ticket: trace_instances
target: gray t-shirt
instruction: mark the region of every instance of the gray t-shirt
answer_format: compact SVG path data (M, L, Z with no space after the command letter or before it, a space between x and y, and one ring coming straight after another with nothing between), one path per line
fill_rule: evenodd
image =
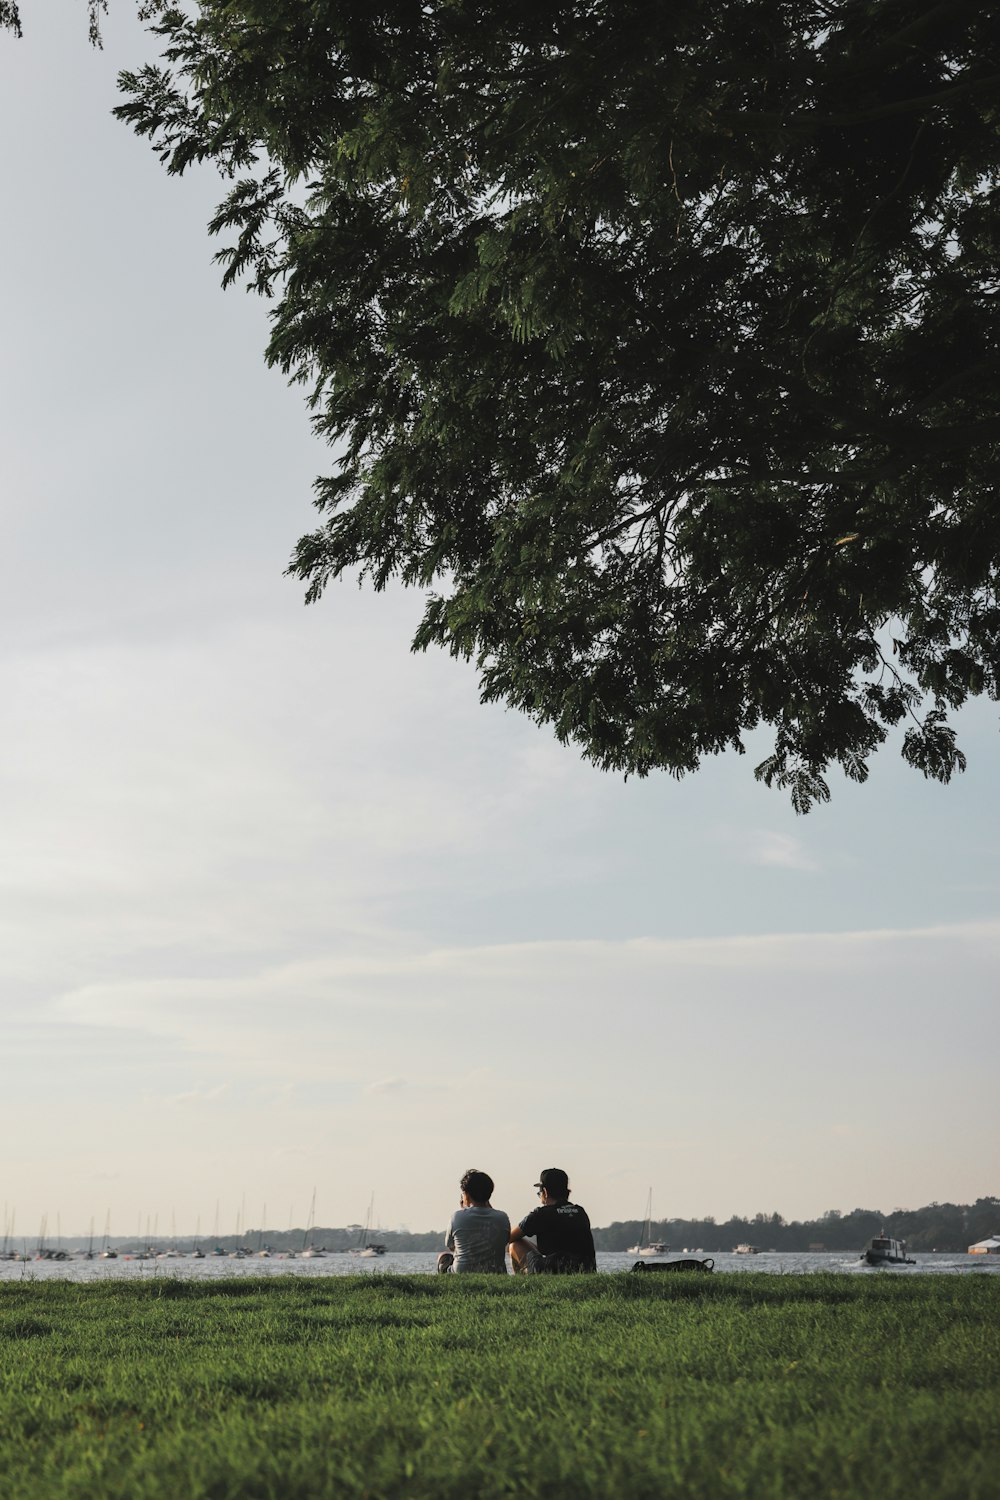
M456 1253L452 1268L453 1272L506 1273L505 1253L510 1233L510 1222L507 1213L489 1206L475 1206L458 1209L454 1212L446 1238L446 1247Z

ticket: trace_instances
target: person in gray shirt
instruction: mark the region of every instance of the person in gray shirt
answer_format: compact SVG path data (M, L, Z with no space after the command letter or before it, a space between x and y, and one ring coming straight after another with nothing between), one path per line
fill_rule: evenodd
M494 1188L493 1180L484 1172L471 1168L461 1178L461 1207L454 1212L446 1237L446 1249L438 1257L437 1272L465 1272L506 1274L506 1247L511 1234L508 1214L491 1206L490 1201Z

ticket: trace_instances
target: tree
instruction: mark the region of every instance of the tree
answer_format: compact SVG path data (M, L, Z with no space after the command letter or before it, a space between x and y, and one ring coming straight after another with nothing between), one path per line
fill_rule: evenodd
M89 40L93 46L102 47L102 41L100 25L102 15L107 14L107 0L86 0ZM20 38L22 34L22 27L17 0L0 0L0 29L8 29ZM140 15L145 9L148 14L152 14L155 7L140 7Z
M798 811L829 795L824 772L833 763L858 782L892 725L907 723L901 753L923 774L946 781L965 764L947 715L973 694L1000 692L997 204L1000 13L973 0L557 0L542 7L519 0L200 0L193 14L169 8L154 22L164 62L123 75L119 116L150 138L171 173L208 160L232 181L210 229L231 239L218 254L225 275L274 300L268 359L306 387L316 429L335 447L335 472L316 481L319 527L299 542L290 566L314 601L331 580L358 571L381 590L394 577L428 592L414 647L440 646L477 662L483 700L506 700L610 770L683 774L766 723L775 743L757 778L788 789Z
M19 37L22 35L22 31L18 7L14 0L0 0L0 29L10 29Z

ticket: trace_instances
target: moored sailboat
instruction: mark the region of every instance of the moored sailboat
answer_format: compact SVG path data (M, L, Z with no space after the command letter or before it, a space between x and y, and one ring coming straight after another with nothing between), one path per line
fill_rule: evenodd
M666 1242L651 1239L651 1225L652 1187L648 1192L645 1218L639 1241L635 1246L630 1247L626 1253L646 1257L660 1256L668 1253L670 1247Z
M98 1258L105 1259L111 1259L118 1258L118 1252L110 1245L110 1209L107 1210L102 1249L99 1253Z
M303 1246L298 1256L305 1259L323 1257L327 1251L314 1245L312 1238L315 1228L315 1211L316 1189L314 1186L309 1215L303 1241Z
M366 1218L363 1228L359 1245L351 1248L350 1253L358 1257L373 1258L384 1255L386 1251L385 1244L370 1239L374 1210L374 1193L372 1193Z

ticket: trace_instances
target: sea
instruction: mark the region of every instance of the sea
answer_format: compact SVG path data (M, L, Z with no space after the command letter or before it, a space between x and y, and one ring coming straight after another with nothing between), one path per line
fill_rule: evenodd
M148 1259L121 1255L111 1261L78 1256L67 1260L0 1260L0 1282L56 1280L79 1282L178 1280L207 1280L237 1277L293 1276L302 1278L435 1275L436 1252L389 1253L370 1259L339 1252L305 1260L280 1256L235 1258L210 1255L200 1258L182 1255ZM686 1258L681 1252L661 1258L668 1261L681 1258L712 1259L716 1271L781 1275L807 1275L826 1271L866 1276L963 1275L1000 1275L1000 1256L973 1256L940 1252L915 1255L913 1265L872 1268L862 1263L859 1254L762 1252L754 1256L697 1252ZM623 1253L601 1252L597 1257L599 1274L627 1273L636 1265L636 1257Z

